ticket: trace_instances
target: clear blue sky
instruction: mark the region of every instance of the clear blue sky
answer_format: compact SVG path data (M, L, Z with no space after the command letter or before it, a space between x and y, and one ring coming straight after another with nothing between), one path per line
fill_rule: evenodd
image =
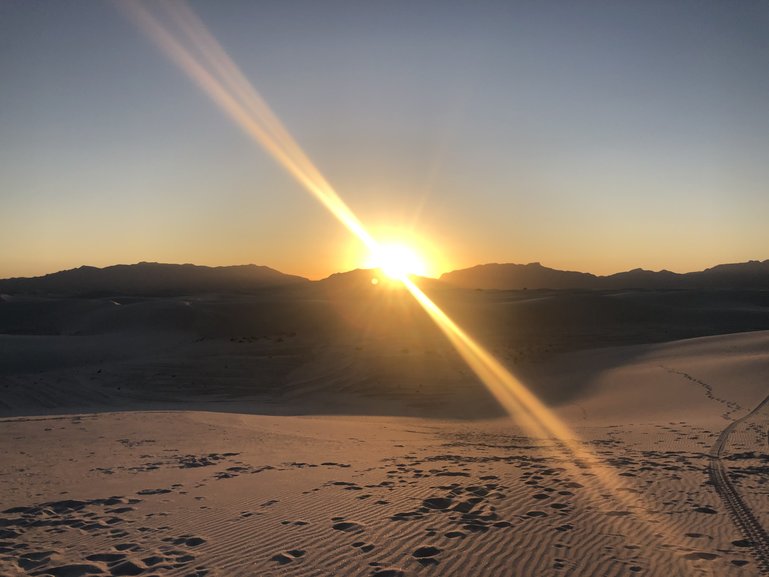
M453 2L301 2L288 0L271 2L192 2L192 7L277 113L344 199L376 233L412 238L434 261L434 272L486 262L542 262L549 266L605 273L638 267L689 271L719 263L769 258L769 2ZM143 260L213 264L256 263L315 278L359 265L363 256L352 237L255 144L244 136L112 3L4 1L0 13L0 277L46 273L83 264L102 265Z

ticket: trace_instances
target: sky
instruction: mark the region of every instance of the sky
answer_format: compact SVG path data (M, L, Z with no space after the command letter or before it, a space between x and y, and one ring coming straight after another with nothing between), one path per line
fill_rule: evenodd
M376 238L410 243L427 258L430 275L487 262L540 262L549 267L606 274L639 267L687 272L721 263L769 259L769 3L763 2L655 2L313 1L283 0L270 2L190 2L191 7L272 108L325 177ZM316 279L364 265L366 249L260 147L250 139L111 2L7 1L0 3L0 277L37 275L80 266L155 261L221 265L255 263Z

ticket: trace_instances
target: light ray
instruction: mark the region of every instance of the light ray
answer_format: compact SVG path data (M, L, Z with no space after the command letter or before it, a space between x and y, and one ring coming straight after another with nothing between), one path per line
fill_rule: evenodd
M254 88L194 13L182 2L166 2L162 4L169 24L178 30L179 37L139 1L117 3L173 61L249 136L257 142L374 254L382 248L327 181ZM553 439L571 455L571 469L578 472L587 465L596 473L598 482L620 502L633 507L639 504L621 491L627 486L611 467L604 464L595 453L586 448L575 434L521 382L475 340L460 327L407 276L403 275L400 280L456 349L468 365L511 417L532 437ZM658 519L636 508L640 520L657 523ZM661 530L670 542L680 542L669 530ZM642 529L649 536L657 536L648 525Z
M362 224L300 148L276 116L190 9L182 2L163 2L171 23L188 38L189 46L176 36L140 2L126 2L117 3L161 49L249 136L254 139L371 251L377 250L377 244ZM196 53L201 55L200 59L195 58Z

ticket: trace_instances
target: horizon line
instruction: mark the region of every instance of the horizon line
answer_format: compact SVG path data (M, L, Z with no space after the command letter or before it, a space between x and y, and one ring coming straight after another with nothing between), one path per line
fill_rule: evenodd
M284 275L300 277L310 281L319 281L327 279L339 274L345 274L360 271L378 270L375 268L358 267L346 270L335 271L325 276L312 277L297 273L288 272L269 265L253 263L223 264L200 264L188 262L167 262L142 260L131 263L117 263L100 266L84 264L70 268L65 268L45 273L29 276L17 276L1 277L0 281L19 279L33 279L85 268L93 268L99 270L120 266L135 266L145 264L175 266L189 266L214 269L219 268L229 268L253 266L267 268ZM436 276L424 275L412 275L416 277L436 280L440 280L444 275L485 266L498 265L528 266L535 265L559 272L570 272L580 274L588 274L600 278L629 272L642 271L656 273L668 272L674 274L682 275L706 271L719 266L769 262L769 258L763 260L759 259L752 259L736 262L720 262L704 268L679 272L664 268L656 270L636 267L605 274L599 274L581 270L555 268L545 265L540 261L533 261L525 263L509 262L485 262L445 271Z

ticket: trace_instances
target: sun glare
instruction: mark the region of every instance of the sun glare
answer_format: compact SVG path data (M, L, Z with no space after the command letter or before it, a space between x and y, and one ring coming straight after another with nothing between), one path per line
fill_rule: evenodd
M380 246L376 251L369 255L365 263L365 268L375 268L379 269L388 277L393 280L402 280L412 275L427 276L427 267L422 257L415 251L409 247L402 244L386 244Z
M458 325L411 280L412 275L428 276L428 264L417 251L402 243L380 243L375 239L387 237L371 234L319 171L242 73L193 12L183 3L159 3L165 7L167 23L155 17L148 4L138 2L120 3L160 47L249 135L260 144L356 237L370 254L365 260L365 266L375 268L407 289L453 345L458 353L501 405L522 426L525 433L535 438L554 440L558 458L565 455L564 468L580 475L596 476L597 486L589 493L603 507L609 492L644 522L644 536L664 539L666 543L678 540L669 527L654 525L660 521L655 512L634 497L625 481L605 459L602 454L594 453L589 443L584 442L497 359ZM437 263L432 253L428 252L431 267ZM418 241L421 248L428 246Z

